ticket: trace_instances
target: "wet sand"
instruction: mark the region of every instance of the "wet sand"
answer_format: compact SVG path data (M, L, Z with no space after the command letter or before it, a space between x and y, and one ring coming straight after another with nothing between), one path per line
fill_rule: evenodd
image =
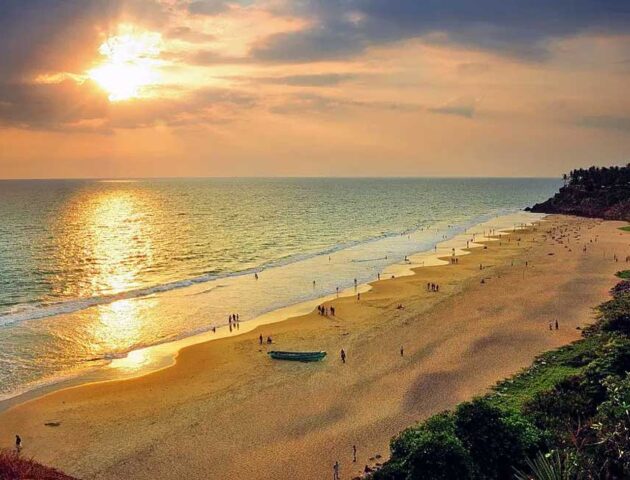
M415 275L375 282L358 302L355 296L328 301L337 309L336 317L322 317L315 312L280 323L265 325L244 334L188 347L180 351L175 366L135 379L89 385L63 390L16 406L0 414L0 445L9 447L16 432L23 436L25 454L84 479L220 478L225 479L319 479L332 476L332 463L340 461L342 478L353 478L367 465L386 459L389 439L411 423L485 391L498 380L528 365L536 354L580 338L577 328L593 321L592 307L608 297L608 290L617 282L613 272L629 267L612 259L615 252L622 261L630 252L630 235L616 229L624 223L554 216L525 232L517 232L460 257L458 264L418 268ZM313 364L271 361L265 353L270 349L328 350L327 360ZM545 233L555 226L568 229L562 243ZM274 346L258 345L258 334L273 336ZM427 292L427 281L440 284L440 293ZM337 354L343 347L349 356L346 365L341 363ZM561 330L549 332L548 323L558 318ZM352 444L358 447L358 463L352 463Z

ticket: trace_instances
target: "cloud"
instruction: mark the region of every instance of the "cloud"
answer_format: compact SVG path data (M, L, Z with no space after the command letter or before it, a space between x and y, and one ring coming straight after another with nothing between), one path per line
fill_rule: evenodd
M415 112L422 111L423 107L415 104L409 103L363 100L356 100L302 92L297 94L286 97L278 104L271 107L270 111L277 114L331 113L335 113L350 108L356 108L403 112Z
M290 5L288 12L311 20L310 26L300 31L274 35L255 46L252 54L260 60L279 62L308 62L334 59L359 54L370 46L413 38L426 37L428 41L456 44L529 60L543 60L548 54L547 45L551 39L567 37L586 31L608 33L627 32L630 28L630 3L626 0L498 0L440 0L360 0L350 1L310 0Z
M89 82L78 84L70 79L54 84L0 84L0 126L7 126L36 129L63 129L71 125L101 118L106 115L108 107L108 101L105 94Z
M187 124L201 124L225 122L236 116L237 112L253 108L257 105L257 98L253 95L233 89L217 88L201 88L176 97L163 98L153 97L125 102L109 103L106 94L90 81L79 83L69 79L58 83L42 84L22 84L0 85L0 127L14 127L33 130L66 131L89 131L106 134L116 129L130 129L162 125L179 126Z
M428 112L435 114L450 115L462 117L470 119L473 118L476 112L476 108L478 101L477 99L461 98L456 98L437 107L427 108Z
M251 78L250 80L255 83L259 82L263 83L293 86L314 87L322 87L338 85L345 82L350 81L358 77L356 74L344 73L346 74L336 73L330 73L328 74L314 74L294 75L275 77L265 77Z
M167 37L180 39L192 43L203 43L212 41L216 40L216 36L211 34L200 32L186 26L172 27L166 34Z
M217 15L229 10L229 4L227 1L219 0L200 0L191 2L187 8L189 12L195 15L207 15L212 16Z
M584 116L577 120L576 124L583 127L617 131L626 133L630 132L630 116L599 115L597 116Z
M205 66L229 64L240 64L251 63L252 59L248 57L240 57L225 55L214 50L199 50L191 54L187 54L182 57L182 60L191 64L201 66Z
M20 81L42 72L76 72L85 68L93 58L104 34L121 19L137 18L145 25L157 25L164 21L166 14L159 2L150 0L111 0L107 1L95 0L3 0L0 4L0 30L2 34L0 45L0 81Z

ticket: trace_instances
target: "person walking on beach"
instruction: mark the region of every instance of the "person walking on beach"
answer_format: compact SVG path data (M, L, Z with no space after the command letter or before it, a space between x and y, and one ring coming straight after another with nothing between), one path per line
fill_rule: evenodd
M360 293L358 293L357 296L357 301L360 301Z
M400 351L400 356L403 357L404 355L404 348L401 344Z
M555 321L555 330L558 330L559 328L559 324L557 318Z
M259 344L262 345L263 343L263 337L261 333L259 336Z
M335 310L334 306L331 306L330 309L331 316L335 316Z
M22 441L21 437L17 434L16 433L15 438L16 452L19 454L21 452L22 448Z
M259 273L255 273L254 275L256 281L257 280L259 279L258 274Z
M340 480L339 472L340 470L340 466L338 461L336 461L333 467L333 480Z
M352 449L353 451L353 462L356 463L357 459L357 450L356 445L353 445Z
M340 357L342 361L342 363L346 364L346 354L344 350L345 349L341 349L340 353Z

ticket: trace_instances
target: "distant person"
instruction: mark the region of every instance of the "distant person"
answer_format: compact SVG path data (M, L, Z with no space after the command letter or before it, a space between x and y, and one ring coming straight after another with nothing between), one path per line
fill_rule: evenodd
M266 342L268 343L266 344L271 344L273 343L272 338L271 336L268 336Z
M357 301L360 301L360 295L362 294L358 293L357 296Z
M335 316L335 310L334 306L331 306L330 308L330 312L332 316Z
M557 318L555 321L555 330L558 330L559 328L559 324Z
M401 344L400 351L400 356L403 357L404 355L404 348Z
M339 471L340 473L340 466L338 461L336 461L333 467L333 480L340 480Z
M346 354L344 350L345 349L341 349L340 353L340 357L342 361L342 363L346 364Z
M16 449L17 453L20 453L23 445L22 440L20 436L16 434L15 437L15 441Z
M259 336L259 344L262 345L263 343L263 337L261 333Z
M255 280L258 280L259 278L258 274L256 273L254 274Z
M353 462L356 463L357 459L357 450L356 445L353 445L352 449L353 451Z

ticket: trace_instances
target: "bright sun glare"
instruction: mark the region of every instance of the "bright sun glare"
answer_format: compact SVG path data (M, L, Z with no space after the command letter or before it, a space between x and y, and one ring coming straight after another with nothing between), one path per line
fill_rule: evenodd
M150 32L135 32L131 27L124 27L119 35L109 37L99 48L99 53L105 57L104 63L88 71L88 76L109 94L109 101L121 101L141 97L145 88L156 83L159 79L157 68L162 39L160 33Z

